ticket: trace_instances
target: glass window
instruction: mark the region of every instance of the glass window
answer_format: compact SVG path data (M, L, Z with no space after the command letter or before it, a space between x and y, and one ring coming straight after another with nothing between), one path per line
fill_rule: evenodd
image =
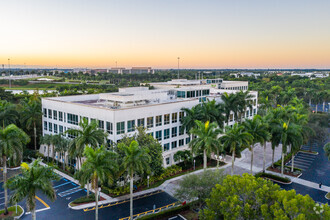
M46 117L47 117L47 109L45 108L43 108L43 116Z
M65 123L67 118L66 117L66 113L64 113L64 121Z
M177 97L180 98L185 98L185 91L177 91Z
M180 123L182 121L184 116L184 112L179 112L179 117Z
M250 116L252 116L252 113L254 112L250 111Z
M165 144L164 145L164 151L168 151L170 149L170 145L171 144L167 143Z
M78 115L68 113L67 116L68 117L67 121L69 124L78 125Z
M233 114L230 114L230 122L234 121L233 120Z
M58 128L57 124L54 124L54 133L58 133Z
M172 147L171 149L174 149L177 148L177 141L173 141L171 144L171 148Z
M113 123L109 122L106 122L106 130L109 134L113 134Z
M177 135L177 127L172 127L172 137L176 137Z
M44 130L48 131L47 130L47 126L48 124L45 120L44 123Z
M153 132L151 132L147 134L149 134L149 135L153 137Z
M131 121L127 121L127 132L131 132L135 130L135 120L129 120Z
M56 120L57 120L57 111L55 109L53 112L53 119Z
M52 132L53 128L52 130L52 123L49 122L49 127L48 125L49 131L50 132Z
M99 127L100 129L104 130L104 121L100 120L98 121Z
M185 128L184 130L182 126L179 126L179 135L184 135L184 132Z
M184 139L180 139L179 142L179 147L183 146L184 144Z
M59 112L59 121L63 121L63 112Z
M170 129L165 129L164 132L164 139L168 139L170 136Z
M153 121L153 117L148 117L147 120L147 128L152 128L153 127L153 123L154 123Z
M159 141L163 140L162 139L162 130L158 131L156 131L155 135L156 133L156 139Z
M96 119L95 118L91 118L91 122L90 120L91 123L96 123Z
M48 116L51 120L52 116L52 110L50 109L48 109Z
M137 121L137 126L140 127L140 126L144 127L144 123L145 119L143 118L139 119Z
M156 126L161 126L162 124L162 115L158 115L160 116L156 116Z
M121 134L125 133L125 122L118 122L117 125L117 134Z
M186 144L189 144L190 142L190 137L187 137L186 140Z
M253 109L253 114L256 115L256 109Z
M59 133L63 133L63 126L61 125L59 125Z
M177 113L172 113L172 123L176 123L177 121Z
M165 114L164 117L164 125L171 123L170 122L170 114ZM156 123L157 123L157 122L156 121Z
M166 165L169 165L170 163L170 158L168 158L170 157L166 158Z
M249 115L249 110L247 110L246 113L246 117L250 116Z

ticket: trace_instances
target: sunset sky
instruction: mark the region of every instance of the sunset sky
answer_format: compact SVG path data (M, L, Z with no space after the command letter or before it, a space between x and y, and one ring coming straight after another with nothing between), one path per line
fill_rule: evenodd
M0 64L7 65L9 57L13 66L27 65L27 67L38 66L63 68L69 67L109 68L115 66L115 62L124 67L141 66L150 66L154 68L176 68L179 55L181 68L330 68L330 0L324 0L92 0L7 0L0 3Z

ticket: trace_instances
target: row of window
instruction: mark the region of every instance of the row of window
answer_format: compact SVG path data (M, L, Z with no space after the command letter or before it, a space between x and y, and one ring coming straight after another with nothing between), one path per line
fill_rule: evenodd
M210 94L210 90L206 89L208 90L200 90L184 91L177 91L177 97L180 98L190 98L204 96L208 96Z
M170 143L166 143L163 145L163 149L164 153L166 151L172 150L178 147L181 147L185 145L184 143L186 140L186 144L189 144L190 140L190 137L186 137L188 138L177 140L179 141L173 141Z
M155 139L159 140L157 141L165 140L170 138L170 129L168 128L169 129L164 129L164 131L160 130L155 132ZM184 135L184 129L183 131L182 126L179 126L179 128L177 127L172 127L171 130L171 137L177 137L178 135L181 136L179 135Z
M44 121L44 130L46 131L48 130L50 132L54 132L55 134L60 133L62 133L66 131L66 127L61 126L63 125L58 125L54 123L54 124L50 122Z

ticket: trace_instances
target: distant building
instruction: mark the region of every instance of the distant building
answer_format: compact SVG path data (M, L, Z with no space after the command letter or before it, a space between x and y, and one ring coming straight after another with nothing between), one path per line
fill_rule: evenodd
M146 73L154 74L154 70L150 67L132 67L131 72L131 74L148 74Z
M112 68L108 70L109 73L116 74L123 74L123 73L126 69L122 67L117 67L119 68Z
M73 71L73 73L77 73L82 72L84 75L87 71L87 68L74 68Z
M91 72L92 73L96 74L99 73L106 73L109 71L106 69L92 69Z
M313 78L324 78L329 76L329 73L323 72L325 73L321 72L308 72L306 73L292 73L291 76L293 76L308 77L312 79Z

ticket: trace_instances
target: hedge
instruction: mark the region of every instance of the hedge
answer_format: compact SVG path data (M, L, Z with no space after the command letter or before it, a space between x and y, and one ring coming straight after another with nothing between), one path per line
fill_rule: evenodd
M258 173L254 176L257 177L264 177L268 178L282 182L286 183L290 183L292 181L289 178L285 177L278 176L273 174L268 173L264 173L260 172L262 173Z
M95 196L94 194L90 194L87 198L87 196L81 197L76 199L71 202L73 204L78 204L90 202L95 202Z

